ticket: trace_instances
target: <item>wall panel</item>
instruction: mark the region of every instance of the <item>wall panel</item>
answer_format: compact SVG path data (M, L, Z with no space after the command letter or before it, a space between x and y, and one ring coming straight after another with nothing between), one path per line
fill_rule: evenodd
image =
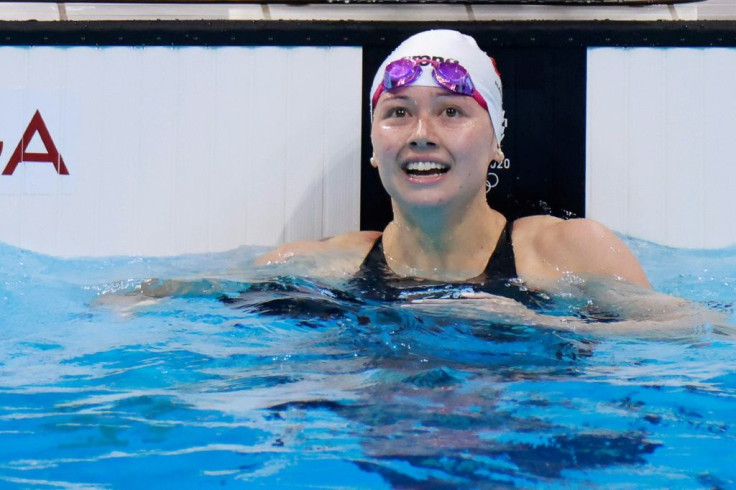
M703 218L704 242L708 243L729 245L734 243L734 223L736 168L734 157L736 153L736 100L733 89L736 78L736 49L710 48L704 53L703 68L703 78L710 81L704 96L703 110L707 125L700 129L703 166L704 205L707 210Z
M0 165L4 169L36 109L40 112L52 138L69 169L69 175L59 175L51 163L23 160L11 175L0 175L0 241L45 253L68 256L129 254L158 255L227 250L243 245L276 245L288 240L312 239L358 228L359 181L361 50L357 48L295 47L1 47L0 56L0 94L4 114L0 121L0 141L4 142ZM27 146L27 152L49 153L37 135ZM340 191L325 191L324 179ZM325 202L342 211L326 213ZM329 80L315 74L330 73Z
M696 248L717 248L736 244L736 232L730 210L736 208L736 195L733 191L735 146L732 129L736 126L736 107L731 87L736 83L736 48L592 48L588 55L586 215L604 222L619 232L670 246Z

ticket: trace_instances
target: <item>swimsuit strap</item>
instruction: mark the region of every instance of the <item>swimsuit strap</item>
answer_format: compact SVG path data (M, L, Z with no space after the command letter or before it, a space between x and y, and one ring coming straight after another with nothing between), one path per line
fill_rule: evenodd
M484 272L487 277L502 278L507 279L516 278L517 274L512 239L512 232L513 224L507 221L500 235L495 248L489 260Z
M372 247L362 263L359 270L358 274L362 275L366 273L375 274L383 276L390 275L395 275L388 265L385 256L385 254L382 243L382 234L375 241Z

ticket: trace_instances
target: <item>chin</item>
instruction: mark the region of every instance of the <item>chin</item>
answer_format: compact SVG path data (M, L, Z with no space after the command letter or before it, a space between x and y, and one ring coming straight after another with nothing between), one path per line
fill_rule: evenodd
M424 191L420 193L419 192L408 195L404 195L402 198L394 200L398 203L400 207L409 209L412 208L427 210L435 209L440 210L447 208L448 206L453 200L444 194Z
M475 198L465 190L456 185L442 185L426 186L424 189L414 185L407 186L399 184L390 189L389 193L395 204L402 208L410 209L415 208L429 211L433 209L440 210L458 206L465 207ZM450 182L446 182L443 184L450 184Z

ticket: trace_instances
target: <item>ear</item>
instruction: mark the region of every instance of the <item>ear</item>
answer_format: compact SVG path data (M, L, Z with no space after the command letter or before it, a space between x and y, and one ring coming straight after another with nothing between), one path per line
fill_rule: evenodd
M504 153L503 152L500 147L500 146L497 145L493 151L491 160L494 161L499 162L499 163L504 161L505 157Z
M377 168L378 164L376 158L375 153L374 153L369 160L372 167Z

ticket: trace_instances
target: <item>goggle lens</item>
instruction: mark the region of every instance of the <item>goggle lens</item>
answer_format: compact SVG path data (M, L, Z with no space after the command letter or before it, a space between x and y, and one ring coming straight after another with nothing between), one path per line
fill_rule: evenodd
M390 63L386 68L383 83L384 88L388 90L409 84L417 79L421 74L421 66L416 62L408 58L403 58Z
M438 83L444 87L454 92L466 95L472 96L474 91L474 86L467 70L458 63L442 62L434 67L433 76Z

